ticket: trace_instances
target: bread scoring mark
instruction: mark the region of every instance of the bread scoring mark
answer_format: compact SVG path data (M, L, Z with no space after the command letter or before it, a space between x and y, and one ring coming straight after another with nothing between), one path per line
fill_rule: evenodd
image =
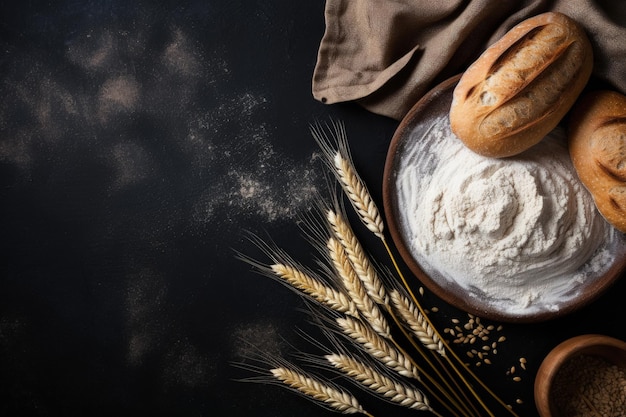
M490 75L495 74L502 70L502 68L507 67L515 66L515 62L519 60L520 55L524 49L528 47L529 43L535 39L536 35L545 28L546 25L541 25L534 28L525 35L513 43L508 49L504 50L491 66L488 72ZM541 59L541 56L536 57Z
M465 100L472 96L477 87L477 85L475 85L470 88L469 88L465 97Z
M626 120L622 119L613 118L609 121L603 123L601 128L596 129L591 138L590 143L590 153L595 156L595 162L598 167L604 174L617 181L626 182Z
M608 192L609 201L612 207L616 210L620 212L625 212L626 204L626 186L616 186L611 188Z
M611 166L609 166L599 159L595 159L595 163L599 170L607 176L617 181L621 181L622 182L626 181L626 177L625 173L618 170L614 170ZM623 160L620 165L623 167Z
M626 117L609 117L599 123L598 124L598 129L601 128L617 125L626 125ZM622 130L626 132L626 127L623 127Z
M567 44L560 42L559 47L553 49L550 59L544 59L541 64L543 68L537 68L532 71L515 71L517 79L513 80L499 77L500 81L517 87L499 98L499 106L493 106L494 108L485 115L479 127L480 134L487 136L498 136L505 133L510 135L514 134L527 127L529 123L539 123L559 108L558 103L564 99L564 93L573 81L578 78L582 68L584 49L580 42L574 41ZM523 79L519 78L523 74L529 78ZM488 79L493 83L493 76ZM494 84L492 91L497 89Z
M516 94L541 73L558 55L564 44L567 37L567 31L559 24L547 24L535 27L515 42L498 57L491 66L485 79L480 94L485 91L492 92L501 90L502 94L498 101L504 101ZM506 85L510 88L501 88Z

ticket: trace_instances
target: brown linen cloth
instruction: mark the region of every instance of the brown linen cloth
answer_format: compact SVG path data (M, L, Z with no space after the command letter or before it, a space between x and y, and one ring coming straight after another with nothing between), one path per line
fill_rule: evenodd
M606 0L513 0L327 0L325 8L326 31L321 41L313 77L313 94L316 99L328 104L346 101L356 101L372 112L400 120L423 94L439 82L464 70L491 44L522 20L547 11L558 11L576 20L585 28L594 48L594 76L611 84L616 90L626 93L626 2Z

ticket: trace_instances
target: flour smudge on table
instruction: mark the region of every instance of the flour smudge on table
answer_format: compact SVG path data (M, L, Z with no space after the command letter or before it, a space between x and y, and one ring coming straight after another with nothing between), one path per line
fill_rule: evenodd
M106 123L118 116L119 113L131 112L135 110L140 94L140 87L134 77L125 75L111 78L105 80L98 93L97 106L97 115L101 123Z
M127 361L134 366L140 366L146 357L156 349L161 349L164 337L171 325L171 320L166 315L167 287L163 277L151 270L145 269L128 277L125 297L126 317L126 329L128 342Z
M162 375L163 385L166 390L172 387L183 386L191 388L196 387L207 387L215 372L216 360L211 360L196 346L186 337L182 337L172 343L165 355L165 362Z
M259 320L251 322L244 323L235 328L232 332L229 342L233 360L244 362L250 359L265 355L272 357L278 357L285 353L284 351L291 348L285 342L280 332L281 324L267 320Z
M162 358L159 379L162 389L166 391L180 385L191 388L207 386L214 377L217 359L212 358L180 330L170 303L169 289L164 277L145 267L143 270L128 277L126 292L126 335L128 342L127 361L130 366L136 369L142 369L155 358Z

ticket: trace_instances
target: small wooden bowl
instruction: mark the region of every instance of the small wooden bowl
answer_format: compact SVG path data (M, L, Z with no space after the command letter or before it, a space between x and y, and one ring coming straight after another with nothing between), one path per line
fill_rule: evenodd
M555 347L545 358L539 368L535 379L534 390L534 397L537 410L541 417L567 417L559 412L552 395L553 388L558 371L570 360L580 355L585 355L601 357L625 370L626 368L626 342L607 336L595 334L587 334L568 339Z

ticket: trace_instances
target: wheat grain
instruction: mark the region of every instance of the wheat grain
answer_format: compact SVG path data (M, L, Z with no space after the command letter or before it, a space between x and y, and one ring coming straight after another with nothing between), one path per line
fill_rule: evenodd
M304 272L290 265L282 264L274 264L269 267L277 276L285 280L291 285L312 297L314 299L336 311L358 317L358 312L355 303L344 294L331 287L324 285L323 283Z
M526 366L527 362L526 358L522 357L519 360L520 364L520 367L525 370L526 370Z
M491 339L497 337L496 332L500 332L504 326L496 326L492 324L487 324L483 323L480 317L467 313L469 320L462 325L460 320L456 318L451 319L455 330L448 328L444 329L444 332L456 337L451 341L456 344L468 344L473 345L481 341L486 343L480 348L486 353L488 351L494 355L498 354L498 349L501 343L506 340L506 336L499 336L497 340L493 341Z
M387 306L389 301L385 288L376 270L370 261L357 238L345 218L337 212L332 210L328 210L327 215L327 219L331 227L335 237L340 241L353 265L355 271L363 283L367 292L374 302Z
M344 391L324 383L315 378L304 374L298 371L284 367L279 367L270 370L271 374L277 379L291 388L296 390L307 396L323 403L329 407L344 414L351 414L366 413L355 397Z
M561 367L554 376L551 395L554 399L554 404L563 415L575 417L586 416L599 417L603 416L618 417L626 417L626 369L620 364L597 355L584 353L565 361Z
M345 287L352 300L356 305L361 315L372 327L379 335L388 338L390 337L390 329L388 324L381 311L369 296L363 284L354 270L345 250L340 242L337 239L330 237L327 242L327 246L329 254L337 273Z
M439 338L437 333L429 322L424 317L415 305L411 302L409 298L404 296L397 290L391 290L390 295L391 301L400 315L421 343L428 349L433 350L443 356L447 354L443 343Z
M413 409L427 411L432 411L427 399L421 391L394 380L384 375L373 368L356 359L346 355L332 354L325 357L333 366L360 383L366 387L395 403Z
M414 366L409 358L390 344L364 323L349 317L335 319L337 323L344 333L364 348L366 352L378 360L389 368L397 372L401 375L419 380L419 374L418 369Z

